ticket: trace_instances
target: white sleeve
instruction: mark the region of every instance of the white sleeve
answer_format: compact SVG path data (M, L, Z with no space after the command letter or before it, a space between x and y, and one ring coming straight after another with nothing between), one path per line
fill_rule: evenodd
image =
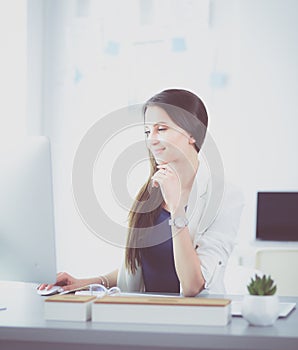
M216 286L220 285L223 281L225 268L234 246L239 227L241 214L244 204L244 198L241 191L231 185L226 185L223 200L219 211L215 219L203 233L199 233L195 236L194 243L197 253L200 259L202 272L205 282L205 289L210 289L217 290Z
M119 269L117 279L117 285L123 293L124 292L143 292L145 288L144 289L144 284L142 274L142 269L139 265L136 270L135 274L130 273L126 268L125 265L125 258L123 254L123 256L122 263L120 268Z

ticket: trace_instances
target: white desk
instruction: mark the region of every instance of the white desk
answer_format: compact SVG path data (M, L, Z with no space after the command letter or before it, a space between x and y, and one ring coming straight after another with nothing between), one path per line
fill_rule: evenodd
M298 350L298 310L294 310L286 319L278 319L273 327L257 327L249 326L247 322L240 317L233 317L232 321L228 326L214 327L166 326L154 325L146 326L141 324L127 325L115 324L111 325L88 322L69 322L45 321L43 317L43 298L37 295L32 284L4 284L0 282L0 304L7 305L7 310L0 311L0 349L12 350L49 350L64 349L75 350L82 349L86 350L103 349L141 350L154 349L237 349L250 350L254 349L279 350ZM283 297L281 300L298 302L298 298L289 298Z

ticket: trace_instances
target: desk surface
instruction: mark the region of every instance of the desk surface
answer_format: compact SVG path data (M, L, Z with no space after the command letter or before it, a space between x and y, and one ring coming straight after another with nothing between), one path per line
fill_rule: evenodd
M0 305L5 305L8 309L0 311L0 349L40 349L44 350L51 349L93 349L163 349L167 348L172 350L177 349L256 349L285 350L298 348L298 310L296 309L286 318L277 320L273 327L258 327L250 326L242 317L233 317L230 325L213 327L208 326L178 326L127 324L112 324L85 322L46 321L43 317L43 297L37 295L34 284L10 283L0 282ZM298 297L281 297L281 301L293 301L298 304ZM241 296L225 296L238 300Z

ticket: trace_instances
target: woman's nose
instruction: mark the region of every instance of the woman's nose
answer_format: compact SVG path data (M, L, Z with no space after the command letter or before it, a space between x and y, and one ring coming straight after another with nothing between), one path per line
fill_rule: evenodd
M151 132L148 137L148 139L147 139L149 144L154 145L158 143L159 142L158 135L157 133L153 132Z

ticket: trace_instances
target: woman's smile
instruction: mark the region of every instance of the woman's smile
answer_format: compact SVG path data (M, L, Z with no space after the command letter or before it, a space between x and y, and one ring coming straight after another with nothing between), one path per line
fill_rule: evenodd
M160 155L165 149L165 147L158 147L160 148L151 149L152 153L155 155Z

